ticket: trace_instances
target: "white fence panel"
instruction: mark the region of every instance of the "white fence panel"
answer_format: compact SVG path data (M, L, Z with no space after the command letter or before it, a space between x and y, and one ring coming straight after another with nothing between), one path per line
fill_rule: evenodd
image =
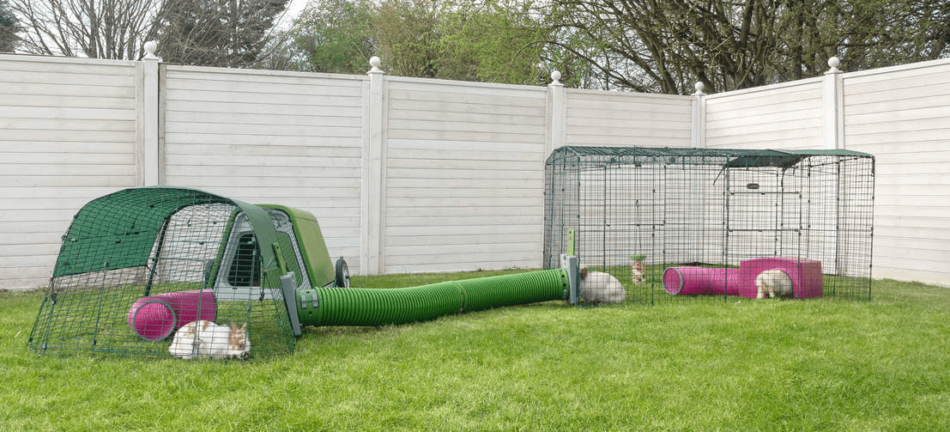
M26 56L0 55L0 289L23 289L48 285L62 237L74 216L87 201L123 188L140 185L140 99L137 84L141 69L136 63Z
M762 149L819 149L825 147L822 132L824 115L821 77L794 82L705 96L705 146L711 148Z
M382 262L386 273L488 269L540 266L543 240L543 198L547 89L394 78L389 78L386 97L384 217Z
M950 61L941 60L897 67L845 74L844 83L845 143L848 149L870 153L876 155L876 175L874 277L950 285L950 173Z
M332 257L344 256L353 273L360 272L360 191L365 77L166 66L164 80L164 184L197 188L255 204L280 204L309 211L317 217Z
M370 272L416 272L540 266L543 223L543 169L546 152L556 145L803 149L842 147L877 155L875 276L948 285L950 278L950 200L950 59L825 77L701 97L652 95L383 77L381 98L373 97L369 77L161 65L158 167L146 154L145 101L147 68L140 62L0 55L0 288L26 288L45 285L69 220L85 202L119 189L143 185L146 169L158 169L163 184L200 188L250 202L286 204L313 212L319 219L332 255L344 255L355 274L373 251L362 248L378 240L380 266ZM367 185L379 186L378 203L367 205ZM378 237L367 237L365 222L379 223ZM380 165L365 173L368 161Z
M566 144L576 146L606 146L691 147L691 133L693 97L579 90L567 90Z

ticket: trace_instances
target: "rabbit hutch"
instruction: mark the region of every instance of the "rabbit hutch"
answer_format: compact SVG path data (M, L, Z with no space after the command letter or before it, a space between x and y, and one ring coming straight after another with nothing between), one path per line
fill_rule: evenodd
M280 205L253 205L198 190L165 186L126 189L92 200L79 210L63 238L46 297L42 301L28 344L37 354L91 354L186 359L245 359L270 358L292 353L304 326L379 326L418 322L480 310L552 300L577 300L576 258L568 259L571 267L391 289L352 288L345 260L340 256L334 266L315 215L305 211Z
M222 330L211 337L222 342L215 349L225 356L238 331L243 337L234 358L246 354L260 358L292 353L295 343L279 277L278 263L294 271L303 267L294 256L298 247L287 214L275 208L264 208L196 190L166 187L152 187L122 190L91 201L77 213L65 235L47 292L30 336L30 347L39 354L99 354L171 358L169 344L179 328L198 320L221 323Z
M622 301L650 304L678 301L722 300L730 298L817 298L870 299L874 192L874 156L846 150L743 150L699 148L577 147L556 148L547 160L545 170L543 267L557 268L561 254L576 255L586 270L623 286Z

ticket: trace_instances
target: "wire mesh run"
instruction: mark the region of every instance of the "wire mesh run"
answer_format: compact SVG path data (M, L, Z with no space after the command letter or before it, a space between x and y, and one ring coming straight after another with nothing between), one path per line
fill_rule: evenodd
M65 236L46 298L45 296L30 338L31 349L42 354L98 354L140 356L156 358L227 358L238 359L269 357L292 352L294 345L277 273L262 265L262 246L246 211L252 207L265 214L264 210L200 191L174 188L142 188L124 190L92 201L79 211Z
M709 149L563 147L555 150L546 162L544 267L557 268L560 254L576 254L588 277L581 281L581 294L586 304L633 302L652 304L680 301L722 301L731 297L762 298L808 298L825 297L868 300L870 295L874 186L874 158L867 154L842 150L788 151Z

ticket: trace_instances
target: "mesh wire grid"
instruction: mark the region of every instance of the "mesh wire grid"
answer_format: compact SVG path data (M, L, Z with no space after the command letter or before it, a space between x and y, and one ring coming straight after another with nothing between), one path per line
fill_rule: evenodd
M777 286L780 295L792 298L833 297L847 299L870 299L872 234L873 233L874 160L870 155L850 151L772 151L772 150L564 147L553 151L546 164L544 268L557 268L560 254L568 252L572 238L575 254L588 270L611 274L588 285L589 296L596 300L606 297L590 290L614 290L622 284L623 300L651 304L676 301L722 301L732 296L757 297L760 285L768 297L770 286ZM783 280L772 280L762 275L778 270ZM781 287L791 286L787 294L781 295Z
M244 211L236 202L200 191L172 188L141 188L124 190L92 201L79 211L65 236L47 295L43 301L30 338L30 347L38 353L61 354L98 354L171 358L177 334L182 333L181 346L185 344L183 327L198 319L219 324L199 329L190 341L204 341L200 352L207 356L236 356L236 344L247 341L251 347L245 350L249 357L266 358L292 352L294 343L276 272L262 269L261 247Z

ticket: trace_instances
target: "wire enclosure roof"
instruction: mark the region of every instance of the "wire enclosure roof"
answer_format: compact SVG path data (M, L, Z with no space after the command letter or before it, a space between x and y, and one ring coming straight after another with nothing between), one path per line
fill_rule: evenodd
M173 214L188 206L218 203L231 204L245 212L253 225L256 235L269 244L276 241L273 225L263 209L255 206L198 190L163 186L125 189L90 201L76 214L63 242L54 270L54 277L146 265L151 255L155 241L167 219ZM277 266L270 249L262 248L262 254L269 269Z
M554 150L549 158L547 163L554 163L569 159L589 156L607 158L622 158L624 163L632 163L647 164L667 164L710 165L721 166L725 168L772 167L789 168L810 157L817 156L833 156L859 158L874 158L870 154L848 150L770 150L691 148L643 147L604 147L566 146Z

